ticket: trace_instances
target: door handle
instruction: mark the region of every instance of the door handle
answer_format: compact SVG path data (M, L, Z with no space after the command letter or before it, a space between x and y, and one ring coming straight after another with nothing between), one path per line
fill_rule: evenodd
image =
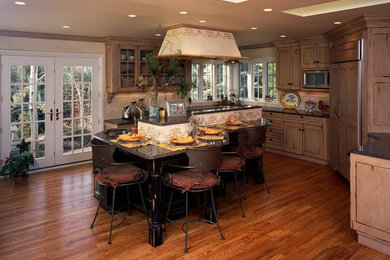
M63 113L63 111L59 112L59 110L60 109L56 108L56 120L59 120L59 114Z
M50 116L50 121L53 121L53 109L50 109L50 112L46 114L49 114Z

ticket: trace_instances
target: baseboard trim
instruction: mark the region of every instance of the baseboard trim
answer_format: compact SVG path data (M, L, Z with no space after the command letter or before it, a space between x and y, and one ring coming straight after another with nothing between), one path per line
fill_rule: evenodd
M274 149L266 147L265 150L266 151L267 151L278 154L294 158L299 159L316 163L327 166L329 163L328 161L315 158L307 157L302 155L294 154L287 152Z

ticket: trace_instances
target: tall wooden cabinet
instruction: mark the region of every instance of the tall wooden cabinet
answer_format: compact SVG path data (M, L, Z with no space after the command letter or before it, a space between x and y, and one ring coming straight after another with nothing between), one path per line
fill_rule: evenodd
M297 42L278 42L274 43L277 48L276 59L276 85L277 89L293 89L297 90L301 89L301 78L302 78L300 66L301 64L301 48Z
M329 163L332 169L337 170L349 180L350 167L348 154L350 150L369 141L367 133L372 132L377 132L381 133L390 132L390 15L379 15L377 16L365 16L332 30L326 34L331 43L331 64L330 105L330 134L332 138L330 146L330 159Z

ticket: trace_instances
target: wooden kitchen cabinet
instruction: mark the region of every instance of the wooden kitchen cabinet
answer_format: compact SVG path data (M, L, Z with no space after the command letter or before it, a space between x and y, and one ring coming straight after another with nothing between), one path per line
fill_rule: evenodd
M297 154L302 154L302 124L299 123L285 122L285 134L284 141L285 141L284 145L284 149L285 151Z
M263 117L268 120L269 120L270 124L268 128L267 129L266 136L266 140L264 146L267 148L271 148L279 150L283 150L284 146L284 126L283 115L282 113L268 112L263 112Z
M266 149L275 152L281 153L288 156L291 155L298 155L294 157L302 159L307 159L321 163L326 164L328 159L328 128L329 120L326 118L300 115L296 115L264 111L262 116L270 121L270 125L267 130L265 146Z
M159 41L130 39L115 37L108 37L105 42L106 48L106 88L109 100L114 94L139 91L137 87L138 78L142 75L145 77L150 78L151 76L147 70L145 60L148 53L156 54L158 50L160 43Z
M313 43L311 44L303 44L301 47L301 69L315 69L313 70L322 69L329 69L330 65L330 60L329 43Z
M297 90L301 89L302 76L300 67L301 61L301 49L298 44L288 45L286 46L275 43L277 47L276 60L276 85L277 89L293 89Z
M390 195L390 160L378 158L356 153L351 153L350 159L351 165L350 173L351 207L351 228L357 231L359 243L390 255L390 217L389 219L390 206L388 199Z

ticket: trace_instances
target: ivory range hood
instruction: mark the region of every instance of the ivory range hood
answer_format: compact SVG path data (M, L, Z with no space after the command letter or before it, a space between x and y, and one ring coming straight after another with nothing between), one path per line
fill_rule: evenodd
M157 57L165 58L174 57L185 59L195 59L218 60L236 60L245 58L247 57L242 57L232 33L218 30L196 27L189 25L179 25L168 28Z

